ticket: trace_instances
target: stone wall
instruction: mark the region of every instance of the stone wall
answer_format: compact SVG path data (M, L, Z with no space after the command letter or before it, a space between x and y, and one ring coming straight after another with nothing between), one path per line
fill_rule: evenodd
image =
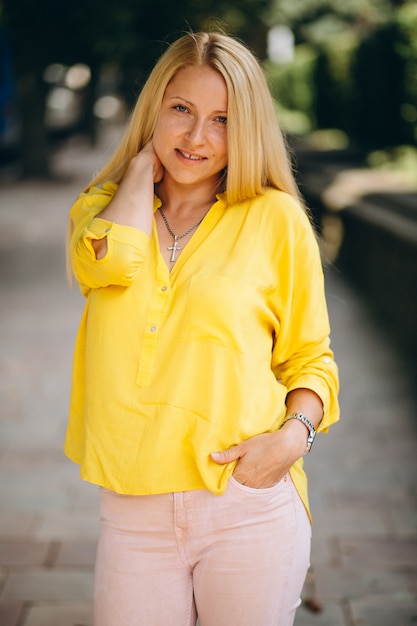
M368 301L378 321L382 323L387 332L388 338L407 357L417 370L417 195L409 194L386 194L365 197L352 206L345 207L340 213L343 229L343 236L338 256L335 262L351 279Z
M324 153L306 149L302 144L296 146L297 160L300 187L322 236L324 262L330 259L360 292L374 314L375 323L380 323L388 339L410 364L417 383L417 194L415 182L411 182L400 172L395 173L371 170L358 164L357 155L336 151Z

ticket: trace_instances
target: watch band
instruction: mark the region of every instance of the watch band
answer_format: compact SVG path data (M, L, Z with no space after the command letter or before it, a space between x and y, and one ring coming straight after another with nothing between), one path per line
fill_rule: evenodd
M316 436L316 431L313 425L310 421L304 414L298 412L294 412L288 415L287 415L283 423L283 424L292 419L296 419L300 421L305 425L309 432L307 440L306 448L306 452L310 452L313 443Z

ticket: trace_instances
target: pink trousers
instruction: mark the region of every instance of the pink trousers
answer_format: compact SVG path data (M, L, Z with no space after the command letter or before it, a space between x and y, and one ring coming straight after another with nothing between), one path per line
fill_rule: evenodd
M198 617L200 626L292 626L309 563L311 531L308 517L290 478L286 477L273 488L255 489L240 484L232 477L224 494L219 496L203 490L148 496L126 496L101 488L101 528L96 561L94 615L94 626L195 626Z

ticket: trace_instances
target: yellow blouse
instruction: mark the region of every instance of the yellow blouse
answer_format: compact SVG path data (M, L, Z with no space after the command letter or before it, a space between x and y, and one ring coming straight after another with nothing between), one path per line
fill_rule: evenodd
M96 216L111 199L118 185L107 183L80 196L70 213L74 229L70 249L74 274L87 301L75 347L70 413L64 452L80 466L81 478L124 494L150 494L207 488L218 495L224 491L235 464L219 465L211 460L210 452L225 449L258 434L278 430L286 413L285 401L288 391L302 387L315 391L324 403L324 418L319 430L324 431L339 418L337 370L329 344L329 327L320 257L315 236L305 213L290 195L271 189L261 196L229 207L221 194L181 253L170 273L160 253L155 223L151 238L136 228L112 223ZM300 459L291 470L292 478L307 508L307 483ZM108 255L97 261L91 241L108 237ZM155 196L154 211L161 205Z

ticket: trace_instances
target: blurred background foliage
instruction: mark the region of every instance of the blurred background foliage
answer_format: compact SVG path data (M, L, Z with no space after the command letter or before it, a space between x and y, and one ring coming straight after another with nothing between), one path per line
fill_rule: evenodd
M53 0L0 0L0 148L3 155L17 150L22 174L28 176L49 176L51 150L55 143L74 133L82 133L94 141L99 125L113 120L124 121L152 65L169 43L190 27L195 30L220 27L244 40L257 54L262 62L276 100L281 121L287 133L296 135L308 133L327 138L332 147L351 145L385 159L396 151L414 152L417 136L417 5L415 0L243 0L183 0L180 4L163 0L85 0L81 3L57 2Z
M285 111L299 113L292 117L293 131L310 129L333 128L343 130L350 139L368 148L379 148L401 144L415 144L417 137L417 3L413 0L406 1L372 0L353 0L347 3L342 0L312 0L304 2L282 0L276 4L270 18L272 22L278 18L276 11L278 3L282 10L280 17L295 35L293 62L283 65L267 61L266 68L271 78L274 94Z

